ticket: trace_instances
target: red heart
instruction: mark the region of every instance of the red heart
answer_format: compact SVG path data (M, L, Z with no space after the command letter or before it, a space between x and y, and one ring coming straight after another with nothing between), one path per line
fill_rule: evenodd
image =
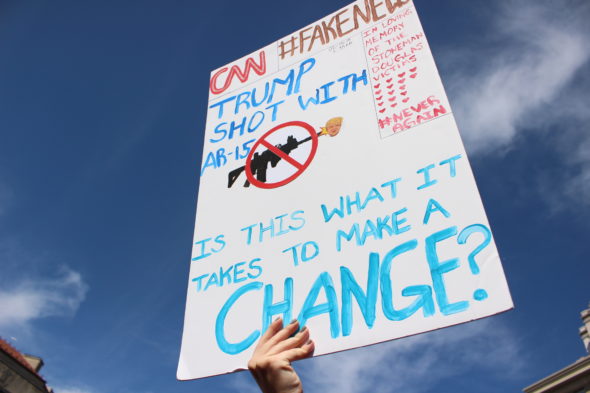
M403 76L404 78L405 72L404 72L400 74L398 74L398 77L402 78Z
M382 102L378 102L378 106L381 106L385 103Z
M406 90L406 85L403 85L401 86L400 87L401 90Z
M393 86L393 84L392 84L385 86L389 89L391 89Z
M376 97L376 100L381 100L383 96L378 96L380 97Z
M403 84L405 82L405 78L401 78L403 79L399 79L398 82L399 84Z
M393 107L391 108L394 108L399 104L395 103L389 106Z
M402 91L404 92L400 92L400 94L406 96L407 95L407 91Z
M417 67L413 67L415 68L411 68L409 71L413 73L414 72L416 71Z
M410 75L409 74L410 78L415 78L417 75L417 73L415 73Z
M382 109L378 111L381 113L382 113L386 110L385 109L385 108Z
M394 101L398 98L395 96L388 99L390 101Z
M372 78L376 81L379 81L379 77L374 77Z
M393 78L390 78L385 81L388 83L390 83L391 82Z
M376 89L379 88L380 84L375 84L374 86Z
M375 90L375 94L381 94L382 91L381 90L377 90L376 92Z
M404 103L408 102L409 100L409 98L406 98L402 100Z
M395 92L393 91L388 91L388 94L391 95Z

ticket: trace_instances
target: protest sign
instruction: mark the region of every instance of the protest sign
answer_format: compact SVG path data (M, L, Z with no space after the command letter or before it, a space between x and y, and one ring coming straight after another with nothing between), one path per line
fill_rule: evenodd
M512 303L497 250L457 128L413 2L398 0L356 2L299 31L211 73L209 99L183 337L177 378L192 379L244 369L259 337L278 315L288 322L294 318L309 327L319 355L390 340L477 319L511 309Z

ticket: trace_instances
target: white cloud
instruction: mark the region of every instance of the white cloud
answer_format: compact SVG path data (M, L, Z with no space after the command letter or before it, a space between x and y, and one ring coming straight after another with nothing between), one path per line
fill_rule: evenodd
M304 385L311 387L310 391L321 391L325 393L353 393L367 391L376 393L397 391L411 393L418 393L432 389L434 385L443 379L466 373L476 367L492 373L502 373L503 378L516 377L524 365L518 343L509 330L493 320L487 319L374 346L317 358L307 362L302 368Z
M63 267L55 278L45 278L34 280L28 279L16 284L11 288L0 288L0 328L17 328L28 325L32 321L39 318L54 316L69 316L74 314L85 297L88 288L79 273Z
M93 391L86 388L72 387L61 387L57 388L53 388L56 393L93 393Z
M579 172L570 177L568 187L566 190L567 196L572 200L584 202L586 205L590 205L590 136L586 136L584 140L579 140L577 146L572 155L572 159L579 168Z
M544 138L549 149L553 149L567 169L558 174L535 173L538 191L555 211L580 204L590 206L590 134L588 130L590 119L587 103L590 99L590 80L587 76L589 68L590 48L587 42L590 30L586 23L590 12L590 5L587 1L573 0L566 4L541 0L507 1L489 4L493 12L488 12L493 28L489 34L477 37L478 48L454 49L447 51L446 68L450 70L449 93L464 141L472 153L501 153L514 147L515 137L526 131L525 137Z
M577 9L573 4L567 7L560 3L541 1L526 1L512 2L504 1L494 19L494 33L480 42L481 47L452 54L455 69L450 85L456 114L466 143L474 151L488 151L508 144L516 134L519 128L532 124L539 125L560 116L562 109L567 108L568 102L555 100L590 57L590 48L587 44L587 34L581 22L584 17L575 13L587 8L582 2ZM580 116L588 116L584 112L578 112ZM458 59L467 59L460 64ZM540 122L539 115L543 118Z

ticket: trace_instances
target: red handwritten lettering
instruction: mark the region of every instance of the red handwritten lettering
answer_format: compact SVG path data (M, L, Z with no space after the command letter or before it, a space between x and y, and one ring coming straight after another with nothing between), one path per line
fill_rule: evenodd
M260 50L259 57L259 62L258 64L250 57L246 60L243 71L236 65L234 65L228 70L228 67L224 67L219 70L211 77L210 84L210 91L214 94L220 94L227 90L236 76L242 83L247 81L252 70L258 75L263 75L266 71L266 65L265 52ZM225 81L220 88L217 83L220 76L227 72L228 72Z

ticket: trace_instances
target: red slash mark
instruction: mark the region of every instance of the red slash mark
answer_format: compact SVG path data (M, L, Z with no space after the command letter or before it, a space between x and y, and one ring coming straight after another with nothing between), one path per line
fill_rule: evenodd
M278 125L263 135L253 146L246 160L245 168L245 172L249 182L253 185L260 188L269 189L280 187L292 181L301 175L309 165L313 159L317 149L318 141L318 137L317 133L313 127L305 122L297 121L292 121ZM254 154L260 146L264 146L270 151L297 169L295 173L279 181L272 183L266 183L257 179L254 175L252 168L252 161ZM302 163L289 156L289 155L267 141L268 136L278 131L286 135L291 132L288 128L297 127L305 129L311 135L311 149L306 160Z
M265 140L260 140L260 144L264 146L278 156L297 168L298 170L304 169L304 166L300 163L276 147Z

